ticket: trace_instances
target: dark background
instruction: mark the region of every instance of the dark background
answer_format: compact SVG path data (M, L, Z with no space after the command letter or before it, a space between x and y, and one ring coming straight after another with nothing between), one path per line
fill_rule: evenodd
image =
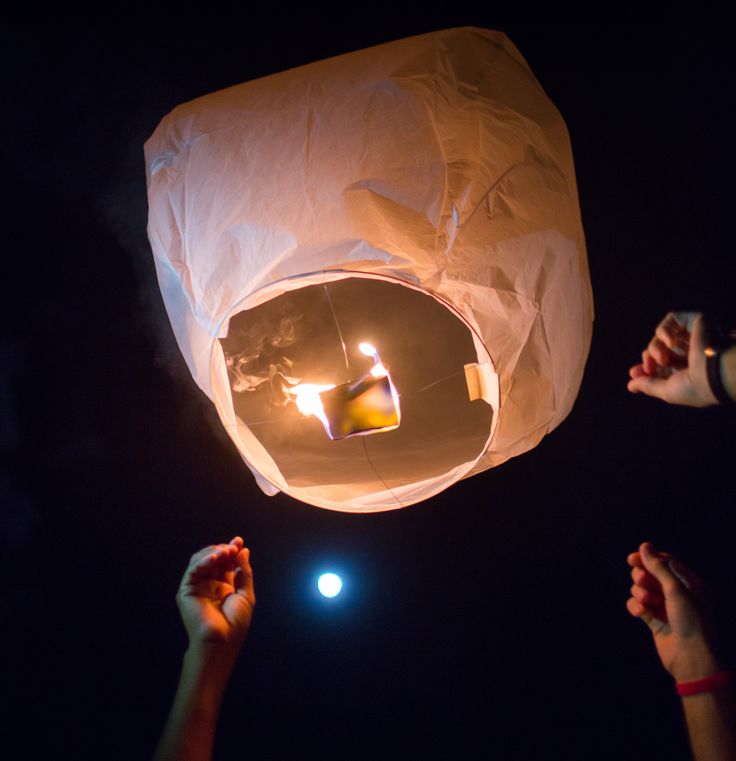
M20 743L7 758L145 759L152 753L174 691L185 640L173 596L191 552L241 533L251 547L258 599L253 628L224 702L216 757L260 759L675 759L689 757L677 698L643 624L630 618L624 606L630 584L625 555L646 538L676 553L707 577L715 589L725 644L736 634L728 613L735 598L733 413L674 408L626 392L627 374L663 313L674 307L733 311L734 117L732 36L717 24L610 26L508 24L491 14L383 13L368 6L329 16L314 8L295 17L285 8L254 14L235 5L131 22L120 10L98 25L46 23L2 28L2 148L4 199L0 397L4 679L11 701L5 744ZM179 103L214 90L318 59L414 34L465 24L506 30L566 119L572 138L597 311L592 348L579 398L569 418L532 452L464 482L427 502L400 511L364 516L335 513L260 492L180 359L159 298L147 242L143 144L162 116ZM345 593L329 604L313 594L313 576L327 564L345 572Z

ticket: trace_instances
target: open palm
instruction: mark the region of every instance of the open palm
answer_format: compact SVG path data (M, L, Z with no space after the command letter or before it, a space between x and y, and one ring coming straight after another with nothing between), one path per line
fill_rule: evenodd
M243 547L243 538L235 537L230 543L207 547L194 554L182 579L177 596L177 603L191 643L214 643L240 646L247 633L251 621L255 599L252 570L249 563L249 550Z

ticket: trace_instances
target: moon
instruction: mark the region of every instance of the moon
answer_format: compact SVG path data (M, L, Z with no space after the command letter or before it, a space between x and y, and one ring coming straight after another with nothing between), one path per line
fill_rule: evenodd
M319 578L317 583L320 593L325 597L332 598L336 596L340 593L342 586L342 581L339 576L333 573L323 573Z

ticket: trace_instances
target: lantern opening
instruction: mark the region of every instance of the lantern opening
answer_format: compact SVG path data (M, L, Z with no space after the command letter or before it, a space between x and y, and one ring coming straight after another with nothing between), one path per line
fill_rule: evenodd
M321 272L276 283L238 303L231 311L222 337L215 342L212 355L212 385L219 414L245 461L277 488L314 505L343 510L369 511L392 509L425 499L463 476L486 450L496 424L498 403L470 393L465 365L485 365L491 383L498 383L493 364L481 340L457 311L430 293L399 279L364 272Z

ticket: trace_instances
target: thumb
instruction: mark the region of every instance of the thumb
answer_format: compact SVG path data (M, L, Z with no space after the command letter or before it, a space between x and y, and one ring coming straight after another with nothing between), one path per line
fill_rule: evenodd
M694 591L702 587L702 581L697 574L675 558L670 558L668 565L670 569L677 579L690 591Z
M656 553L653 546L649 543L643 543L640 548L640 555L645 569L659 582L666 597L678 596L682 592L682 588L677 576L673 572L670 566L670 558L660 553Z
M238 564L235 575L234 584L236 592L254 601L255 600L253 574L249 561L249 548L244 548L238 554L236 559Z
M694 319L691 332L690 349L690 356L694 356L701 357L710 340L707 334L705 319L702 314L698 314Z

